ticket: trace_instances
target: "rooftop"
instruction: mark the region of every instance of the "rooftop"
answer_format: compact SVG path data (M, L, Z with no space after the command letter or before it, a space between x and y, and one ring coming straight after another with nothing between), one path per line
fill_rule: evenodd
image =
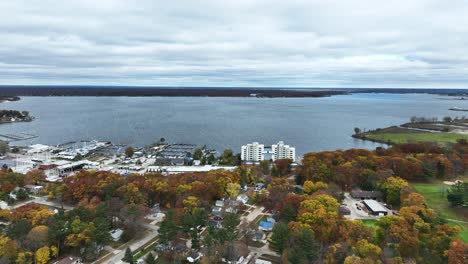
M370 199L367 199L363 201L373 212L387 212L387 209L378 202L374 200Z

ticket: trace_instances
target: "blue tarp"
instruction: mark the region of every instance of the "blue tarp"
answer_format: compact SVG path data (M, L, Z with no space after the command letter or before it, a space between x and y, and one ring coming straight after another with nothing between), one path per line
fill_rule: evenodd
M259 225L261 227L265 229L269 229L273 227L273 223L264 221L261 221Z

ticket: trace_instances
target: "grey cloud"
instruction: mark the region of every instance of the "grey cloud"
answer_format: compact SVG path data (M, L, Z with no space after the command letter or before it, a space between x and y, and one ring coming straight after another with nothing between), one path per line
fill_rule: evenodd
M358 0L342 1L337 0L323 1L318 0L276 1L266 0L208 1L149 1L86 0L76 1L17 1L0 2L0 84L99 84L183 86L256 86L279 87L468 87L468 55L466 48L468 41L468 2L461 0L446 2L433 0L393 1Z

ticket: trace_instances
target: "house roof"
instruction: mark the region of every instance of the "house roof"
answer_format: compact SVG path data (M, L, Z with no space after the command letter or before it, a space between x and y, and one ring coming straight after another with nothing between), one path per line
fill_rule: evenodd
M374 212L387 212L387 209L378 202L374 200L368 199L364 200L363 202L366 204L368 208Z

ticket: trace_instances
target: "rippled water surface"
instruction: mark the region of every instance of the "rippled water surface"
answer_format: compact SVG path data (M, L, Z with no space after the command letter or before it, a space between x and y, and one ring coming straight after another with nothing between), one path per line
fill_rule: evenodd
M369 129L400 124L408 121L411 116L462 116L466 112L454 112L447 109L454 106L468 108L468 102L435 95L419 94L357 94L318 98L220 98L198 97L22 97L20 101L0 104L1 109L28 110L36 119L31 123L0 124L0 134L25 132L39 135L37 139L15 143L24 145L33 143L54 144L83 139L94 139L141 146L149 144L162 137L171 142L191 143L208 146L220 150L230 147L239 153L241 144L253 141L271 144L281 140L296 147L298 155L311 151L357 148L374 148L379 145L351 138L354 127Z

